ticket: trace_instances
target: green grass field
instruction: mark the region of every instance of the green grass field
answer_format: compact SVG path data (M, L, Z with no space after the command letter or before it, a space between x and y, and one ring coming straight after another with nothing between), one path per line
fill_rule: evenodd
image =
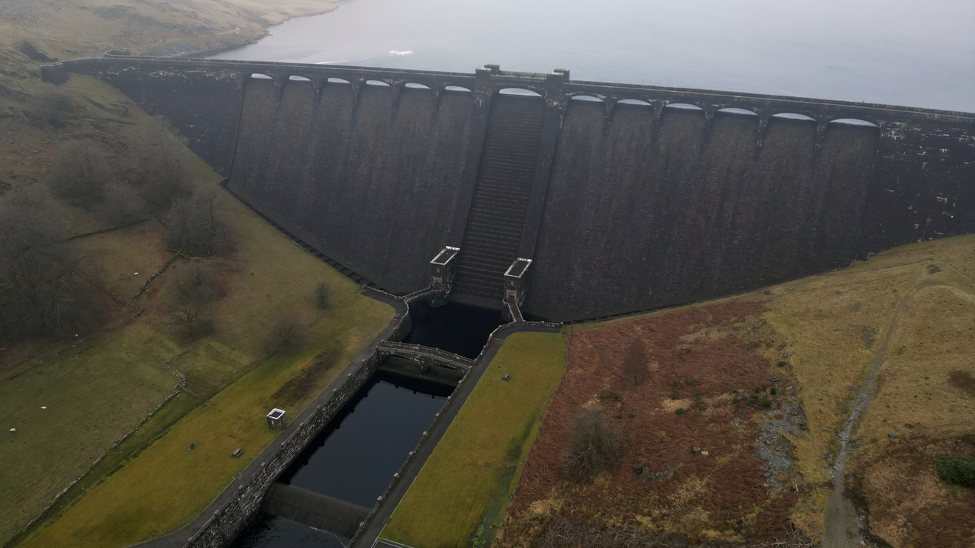
M409 545L427 548L465 546L480 547L489 545L515 488L524 462L533 443L546 408L565 370L565 341L560 334L518 333L508 338L402 500L380 536ZM500 379L506 372L512 376L510 382Z
M267 428L264 416L272 406L283 406L296 416L388 322L386 305L357 296L334 308L315 329L315 343L298 355L275 356L258 366L195 410L105 481L93 488L59 518L22 543L26 547L106 547L127 546L171 531L196 517L210 501L279 434ZM301 376L306 388L298 395L287 382ZM239 447L244 451L244 458L233 458L230 453ZM315 356L328 357L321 365ZM191 444L197 446L193 452L188 450Z
M161 489L178 486L180 477L200 476L193 489L174 496L173 508L201 509L219 493L232 475L272 440L263 417L272 401L295 414L386 326L393 314L392 308L358 295L358 286L293 244L230 196L225 194L226 215L239 237L238 252L220 262L228 292L212 312L214 331L202 339L189 340L180 334L163 302L172 271L162 274L139 301L131 300L139 286L173 254L165 246L164 227L154 221L77 241L80 251L98 265L105 294L119 306L108 327L78 340L28 341L0 352L0 464L0 543L27 524L58 494L100 457L107 458L60 502L64 506L87 493L63 518L45 526L30 544L41 546L96 546L95 540L74 537L73 516L83 516L98 493L142 512L137 529L121 527L101 537L106 523L84 517L84 526L108 545L135 542L155 532L174 528L190 514L162 511L170 502ZM73 77L64 91L107 105L124 103L129 113L117 128L122 139L151 139L160 129L155 121L115 89L88 77ZM285 313L301 318L312 333L307 349L265 362L264 335L275 318ZM176 370L186 375L188 388L201 398L184 394L172 401L119 447L112 446L174 390ZM85 212L64 205L59 212L72 234L98 228ZM191 454L178 446L173 454L201 459L187 473L163 446L182 435L201 448ZM151 467L145 482L122 486L123 479L154 457L176 468ZM220 178L200 159L191 166L197 185L216 185ZM317 283L325 282L333 308L323 312L315 308L313 294ZM245 459L230 459L229 452L239 446L245 450ZM150 512L136 503L141 500L158 502ZM235 395L233 405L218 404L229 394ZM184 417L178 424L150 446L159 434ZM111 476L120 462L139 454ZM248 379L264 379L262 383L247 385ZM26 373L10 377L30 365ZM204 407L192 411L213 395Z

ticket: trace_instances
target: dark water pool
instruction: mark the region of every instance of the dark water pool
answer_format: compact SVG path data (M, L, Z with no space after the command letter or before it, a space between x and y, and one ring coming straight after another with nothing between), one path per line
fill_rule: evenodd
M452 303L436 308L431 307L426 301L410 304L410 311L412 322L412 330L403 342L438 348L470 358L477 358L489 336L504 321L500 311Z
M348 542L348 538L325 531L321 531L288 519L262 514L248 526L231 545L231 548L344 548Z
M375 374L356 396L280 477L279 481L366 507L370 509L389 484L426 429L430 426L451 392L451 387L420 382L403 376L381 371ZM395 363L398 358L388 358L386 363Z

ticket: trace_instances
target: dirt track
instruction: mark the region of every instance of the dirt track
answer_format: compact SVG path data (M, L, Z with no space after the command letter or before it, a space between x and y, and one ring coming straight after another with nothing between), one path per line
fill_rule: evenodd
M853 502L848 495L845 484L845 470L847 462L847 452L850 438L858 424L860 418L869 408L877 392L877 381L878 373L886 358L887 348L897 327L897 322L901 312L919 291L925 288L945 284L937 280L928 280L919 284L901 299L892 317L884 339L875 357L870 363L860 389L854 401L850 416L844 421L843 428L837 435L839 444L832 480L832 485L824 512L824 548L848 548L866 546L861 534L862 525Z

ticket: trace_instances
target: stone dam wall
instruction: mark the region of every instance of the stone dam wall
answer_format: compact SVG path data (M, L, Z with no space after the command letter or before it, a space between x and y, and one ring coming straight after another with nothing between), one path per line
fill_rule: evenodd
M975 232L975 114L764 95L574 81L565 69L546 74L510 73L490 65L472 74L278 63L107 57L72 61L42 68L45 78L58 83L74 72L96 76L120 89L150 113L164 115L189 138L193 150L230 179L227 188L258 211L331 258L388 291L403 294L424 288L429 280L428 262L446 245L461 247L455 300L501 308L499 276L516 257L532 259L525 312L555 321L574 320L667 306L726 295L846 266L857 258L911 242ZM511 89L534 96L506 95Z

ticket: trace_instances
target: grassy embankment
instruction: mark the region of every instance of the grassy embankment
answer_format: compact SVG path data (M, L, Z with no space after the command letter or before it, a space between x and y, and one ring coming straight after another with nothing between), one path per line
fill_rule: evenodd
M87 497L29 542L33 545L58 546L130 543L179 525L207 503L273 438L262 419L270 405L286 406L295 415L385 326L392 314L388 307L357 295L355 285L294 245L227 195L226 215L240 238L236 255L221 261L228 292L212 312L216 331L202 339L190 340L180 334L165 303L171 271L158 278L139 301L132 300L137 288L173 254L165 246L165 230L155 219L126 229L78 240L77 244L101 271L99 280L115 314L107 328L74 341L34 340L4 348L0 367L0 413L5 441L0 447L5 473L0 476L0 538L7 538L28 521L95 460L109 451L105 460L64 499L70 501L86 487ZM118 141L146 139L162 128L115 89L89 78L74 78L62 91L77 101L96 101L77 116ZM266 361L262 343L268 324L285 311L302 317L312 333L308 346L288 356L278 356ZM176 397L120 447L111 447L174 389L176 370L186 375L189 392ZM76 207L57 205L71 234L100 227L95 219ZM193 166L193 178L199 186L215 185L219 178L198 158ZM317 282L326 282L333 307L323 313L315 308L312 296ZM72 528L72 518L93 508L98 518L83 519L91 537ZM163 434L149 449L137 454L154 438L213 394L218 395ZM114 515L98 496L126 503ZM93 488L128 457L136 454L117 473ZM180 478L195 480L172 493L159 488L180 486ZM243 447L246 458L232 459L228 452ZM125 477L141 476L147 481L128 483ZM156 502L151 511L140 505L144 501ZM31 176L42 179L44 170L36 169ZM185 451L191 442L199 448L193 452ZM115 527L128 521L139 527Z
M901 298L919 284L931 281L942 284L923 288L907 303L893 332L880 373L878 394L860 422L852 452L854 464L861 452L886 452L898 436L921 433L939 439L975 434L975 425L960 418L975 416L975 398L949 383L951 371L975 372L969 358L975 351L975 256L972 252L974 237L966 236L900 247L839 272L809 278L774 288L767 319L790 343L789 358L797 378L808 425L808 435L796 441L796 452L807 486L794 518L811 535L820 532L828 469L823 465L835 458L836 434L849 414L851 402L867 368L891 327L892 316ZM918 476L935 481L932 469L916 470ZM902 498L891 486L888 497ZM847 473L859 474L854 465Z
M559 334L519 333L508 338L395 511L390 522L383 530L382 537L414 546L489 546L514 489L546 408L565 368L565 340ZM510 373L511 381L502 381L501 376Z

